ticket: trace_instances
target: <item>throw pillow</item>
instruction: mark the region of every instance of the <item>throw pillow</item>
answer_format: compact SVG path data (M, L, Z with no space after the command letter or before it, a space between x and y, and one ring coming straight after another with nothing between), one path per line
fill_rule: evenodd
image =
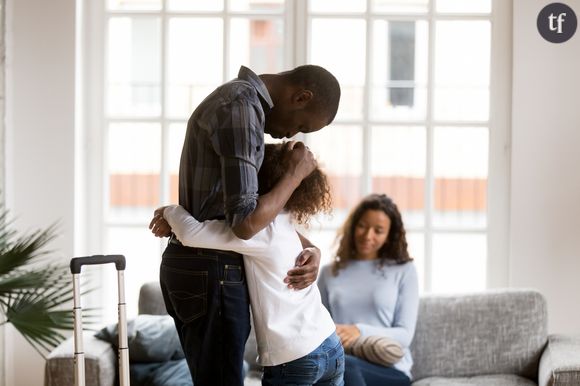
M142 314L129 321L127 328L129 356L132 363L137 362L145 363L156 362L160 362L184 358L184 356L173 320L169 315L150 315ZM117 323L99 330L95 335L99 339L109 342L118 350L118 338Z
M372 336L361 336L351 345L345 348L345 353L356 356L369 362L387 367L391 366L397 362L403 357L404 353L400 344L389 337L370 335Z

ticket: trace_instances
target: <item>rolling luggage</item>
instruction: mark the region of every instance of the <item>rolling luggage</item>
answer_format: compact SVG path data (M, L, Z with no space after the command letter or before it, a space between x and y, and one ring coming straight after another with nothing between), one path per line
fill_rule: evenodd
M73 278L74 326L74 350L75 386L85 386L85 359L83 350L82 327L82 310L80 302L80 279L81 267L84 265L98 265L111 263L115 263L117 271L118 281L118 346L119 378L121 386L129 386L129 360L127 330L124 278L124 272L126 263L124 255L95 255L93 256L71 258L70 267Z

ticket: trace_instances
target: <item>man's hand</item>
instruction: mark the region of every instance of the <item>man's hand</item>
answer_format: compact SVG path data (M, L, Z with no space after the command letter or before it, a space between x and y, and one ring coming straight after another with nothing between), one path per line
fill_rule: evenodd
M345 349L349 347L360 337L361 333L357 326L352 324L336 324L336 332L340 339L342 344Z
M304 144L303 142L295 141L290 141L285 143L285 150L289 150L285 154L282 162L285 164L287 172L294 177L301 181L308 176L315 170L317 163L313 154Z
M154 215L149 225L149 228L156 237L168 237L171 233L171 228L168 223L163 217L163 213L166 206L158 208L154 211Z
M289 288L298 290L303 289L311 285L315 282L318 274L321 256L319 248L314 247L306 247L296 259L295 268L288 271L287 276L283 281L287 283Z

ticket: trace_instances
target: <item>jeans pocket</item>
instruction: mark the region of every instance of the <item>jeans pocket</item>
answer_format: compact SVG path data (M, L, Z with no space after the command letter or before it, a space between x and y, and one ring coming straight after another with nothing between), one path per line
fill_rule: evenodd
M195 271L169 267L161 264L161 277L167 289L168 296L176 315L183 323L187 323L205 315L207 311L208 271Z
M290 362L283 365L283 378L286 382L286 384L293 384L302 385L313 384L318 379L320 370L320 358L317 359L304 357Z

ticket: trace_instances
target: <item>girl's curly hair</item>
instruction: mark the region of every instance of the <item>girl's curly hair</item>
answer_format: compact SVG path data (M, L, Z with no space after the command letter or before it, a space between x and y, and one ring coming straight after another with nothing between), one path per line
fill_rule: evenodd
M406 239L406 232L403 224L402 217L396 205L393 200L384 194L370 194L363 199L352 211L337 235L338 247L335 260L332 271L337 276L340 269L345 268L349 261L355 259L357 254L354 238L355 228L357 224L366 211L371 210L376 210L383 211L389 218L391 223L387 239L378 252L379 264L382 267L389 262L393 262L397 264L403 264L413 260L408 253L408 245Z
M330 189L326 176L318 166L313 172L300 183L286 203L285 209L290 212L295 220L301 224L307 224L311 216L321 212L329 214L332 208L332 201ZM281 142L276 144L265 144L264 159L258 174L259 195L268 193L277 183L287 170L284 161L284 156L288 150Z

